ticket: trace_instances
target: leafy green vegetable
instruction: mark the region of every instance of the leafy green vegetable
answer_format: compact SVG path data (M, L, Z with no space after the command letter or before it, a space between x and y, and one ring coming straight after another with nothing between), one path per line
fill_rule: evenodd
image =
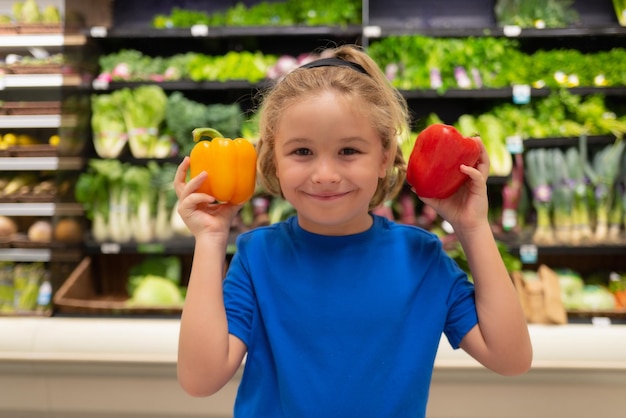
M99 242L110 240L117 242L126 242L132 239L138 242L149 242L155 240L163 241L174 235L170 219L174 212L177 199L172 182L177 165L173 163L158 163L150 160L146 166L135 165L111 159L105 160L93 159L88 162L87 170L79 175L75 189L76 200L82 204L87 216L92 222L91 228L94 239Z
M360 24L362 20L362 0L332 0L321 3L315 0L287 0L279 2L264 1L248 6L242 2L236 2L233 6L223 10L211 13L198 10L189 10L178 7L173 7L169 15L160 14L153 17L152 23L153 27L161 29L187 27L199 24L211 26L278 26L303 24L308 25L337 25Z
M125 148L128 140L127 130L123 114L123 104L122 95L115 92L111 94L95 95L91 95L92 113L91 122L94 148L98 156L102 158L118 158Z
M131 267L129 271L129 277L127 283L127 290L129 294L133 294L140 283L146 276L159 276L169 280L174 284L179 285L182 275L182 264L179 256L173 256L149 255L139 263Z
M130 150L135 158L167 157L171 149L171 144L168 139L164 139L159 136L159 128L165 117L167 97L162 88L155 85L143 85L132 90L127 88L120 90L124 96L124 118L128 130ZM164 146L165 151L161 151Z
M604 286L590 284L586 284L583 289L580 296L580 304L579 309L592 310L611 310L615 308L615 299L612 293Z
M227 137L234 138L240 136L242 126L244 119L244 115L240 106L238 103L228 104L211 104L207 105L188 99L180 92L173 92L168 98L166 105L165 124L172 134L179 146L179 153L183 155L188 155L194 145L193 139L191 133L195 128L203 126L209 126L213 127Z
M156 306L161 307L181 307L184 302L184 298L178 286L168 279L163 277L152 275L147 275L140 281L127 302L129 306L137 307L141 306L146 307Z
M581 306L581 297L585 284L583 279L580 274L572 270L566 269L556 270L558 277L561 295L561 299L564 307L567 310L576 309Z
M107 160L91 159L88 163L87 170L80 174L75 187L75 196L77 201L83 205L88 218L92 220L92 233L95 239L100 242L110 239L120 242L124 242L130 239L126 212L128 196L123 192L122 181L125 167L120 161L111 159Z
M417 35L387 36L371 44L367 50L381 68L385 69L389 78L396 87L406 90L413 89L434 89L442 93L451 88L464 88L455 77L455 69L463 69L471 74L469 88L500 88L518 84L528 84L537 88L548 87L609 86L626 85L626 49L619 48L584 54L577 50L567 49L538 50L533 53L522 52L520 43L514 39L489 37L459 39L455 38L434 38ZM437 74L441 80L439 85L433 82L433 74Z
M573 0L497 0L494 9L498 24L502 26L507 25L515 25L525 28L535 27L542 28L566 27L578 22L580 18L577 12L571 7L574 2Z
M613 0L613 4L615 11L616 16L620 25L622 26L626 26L626 0Z

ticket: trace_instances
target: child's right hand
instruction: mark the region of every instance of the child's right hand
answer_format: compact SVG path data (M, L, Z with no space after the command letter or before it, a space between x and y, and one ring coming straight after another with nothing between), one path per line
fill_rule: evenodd
M227 240L230 228L235 216L240 209L242 205L221 204L216 202L215 198L204 193L197 192L198 188L207 177L207 173L203 172L188 182L185 182L190 164L189 157L185 157L177 169L174 180L173 185L179 200L178 212L182 219L193 235L197 238L205 234L224 234Z

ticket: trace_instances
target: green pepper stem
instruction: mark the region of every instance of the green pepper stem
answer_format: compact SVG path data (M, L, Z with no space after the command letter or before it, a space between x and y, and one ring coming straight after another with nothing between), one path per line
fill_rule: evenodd
M218 138L222 138L224 136L220 132L215 129L206 127L196 128L192 131L193 141L197 142L206 137L210 139Z

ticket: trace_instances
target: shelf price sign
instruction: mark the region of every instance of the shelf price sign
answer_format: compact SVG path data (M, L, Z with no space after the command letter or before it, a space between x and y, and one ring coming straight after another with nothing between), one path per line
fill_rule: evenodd
M196 37L203 37L208 36L209 32L209 28L207 25L201 24L198 24L191 26L190 30L191 34L191 36Z
M107 36L108 32L106 27L104 26L94 26L90 28L90 36L94 38L103 38Z
M513 103L518 104L526 104L530 103L531 95L531 89L530 85L524 84L518 85L513 85L512 89Z
M100 245L100 250L102 254L119 254L121 250L121 246L119 243L113 242L105 242Z
M536 264L538 257L538 250L536 245L532 244L525 244L520 246L519 252L521 261L525 264Z

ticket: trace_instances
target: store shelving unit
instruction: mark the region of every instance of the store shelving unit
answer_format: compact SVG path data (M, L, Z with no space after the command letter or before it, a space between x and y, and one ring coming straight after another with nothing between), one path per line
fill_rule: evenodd
M37 141L36 145L13 144L0 155L0 175L34 173L54 182L57 190L67 178L66 174L78 173L84 168L84 158L78 153L65 153L64 142L56 146L48 145L48 138L76 128L77 115L66 111L61 104L83 81L77 72L59 71L55 74L48 64L38 68L40 72L20 66L8 66L0 71L0 100L10 102L59 102L59 110L44 109L39 112L35 110L0 115L0 134L28 135L33 140ZM25 234L27 226L37 220L47 220L53 227L59 219L69 217L82 220L84 213L82 206L67 200L62 194L40 195L30 192L24 195L5 195L0 202L0 215L13 217L21 228L18 235L7 246L6 241L0 250L0 261L18 264L44 263L47 276L54 287L58 287L76 262L82 258L82 250L75 244L64 244L53 240L48 243L32 242ZM10 55L21 56L47 53L51 55L80 49L86 45L86 36L79 33L65 33L61 27L46 33L3 34L0 37L0 53L3 58ZM52 310L43 308L27 312L2 312L0 321L10 321L13 316L51 316ZM0 4L0 14L10 13L12 3L3 0ZM51 1L47 3L63 9L63 1Z
M122 46L177 52L185 45L199 50L242 47L250 42L269 51L300 52L335 42L355 42L367 46L386 36L412 34L440 37L494 36L517 38L533 47L538 43L582 45L586 48L622 44L626 38L626 29L616 25L609 2L577 2L582 18L581 27L560 29L533 29L499 28L493 24L492 0L364 1L364 26L351 27L207 28L156 30L147 28L150 14L131 24L138 1L99 0L100 9L110 7L113 26L93 25L80 35L45 37L2 37L2 47L79 45L105 53ZM61 414L67 411L53 401L45 400L43 392L50 391L64 399L72 398L72 393L51 389L65 378L79 381L82 373L99 378L114 375L120 385L123 377L134 376L156 391L163 390L145 379L167 380L167 390L175 391L175 359L178 320L175 316L139 318L61 314L51 318L0 318L0 334L12 336L0 339L0 383L36 370L46 376L37 388L41 392L37 408ZM561 402L569 408L557 410L557 416L588 416L589 402L583 396L563 398L551 390L545 382L566 391L565 379L590 393L592 384L614 388L596 394L597 417L621 404L614 392L623 388L626 368L626 330L616 319L599 316L577 324L556 327L530 326L535 348L535 365L528 378L518 383L492 380L471 359L450 350L442 342L435 375L433 418L446 409L447 417L464 416L445 408L445 401L437 399L437 390L462 380L480 388L483 383L492 389L510 388L511 396L500 393L501 399L511 409L528 407L532 396L541 406ZM598 266L626 269L626 245L570 247L555 246L534 248L537 255L534 263L563 264L589 269ZM407 100L422 107L467 101L495 102L510 101L513 96L512 88L475 90L451 89L443 94L433 90L403 91ZM135 256L139 254L192 254L193 239L143 245L86 241L80 253L92 256ZM28 89L80 86L97 94L146 83L86 83L74 77L5 77L0 81L6 89ZM211 408L218 417L229 413L238 375L222 398L195 405L199 410L184 406L189 400L179 394L163 394L164 402L156 402L154 410L180 416L199 416ZM221 83L178 81L159 84L167 91L213 93L218 97L238 98L266 85L235 81ZM80 169L84 160L72 158L0 159L2 169L41 170ZM64 123L60 116L20 117L0 116L0 128L13 127L57 128ZM31 212L34 216L51 216L58 213L76 214L74 206L25 204L10 206L0 204L0 214ZM55 258L51 251L28 252L0 250L0 259L45 260ZM571 88L572 93L583 95L601 93L622 102L626 97L625 87L597 88ZM112 409L109 403L95 402L87 406L76 400L72 403L73 413L79 414ZM33 408L24 397L15 396L14 402L0 401L0 411ZM565 138L526 141L525 148L563 146ZM114 412L138 414L139 405L127 398ZM531 98L547 97L549 89L531 89ZM513 241L509 248L518 253L527 242ZM590 145L607 143L612 138L590 138ZM498 411L497 400L490 399L491 411ZM547 417L538 407L532 416ZM216 2L210 7L223 8L227 2ZM91 389L99 391L106 383L94 384ZM533 386L543 388L543 395L531 390ZM484 409L484 416L497 416ZM151 14L168 10L151 10ZM77 372L83 366L88 372ZM503 182L495 183L496 190Z

